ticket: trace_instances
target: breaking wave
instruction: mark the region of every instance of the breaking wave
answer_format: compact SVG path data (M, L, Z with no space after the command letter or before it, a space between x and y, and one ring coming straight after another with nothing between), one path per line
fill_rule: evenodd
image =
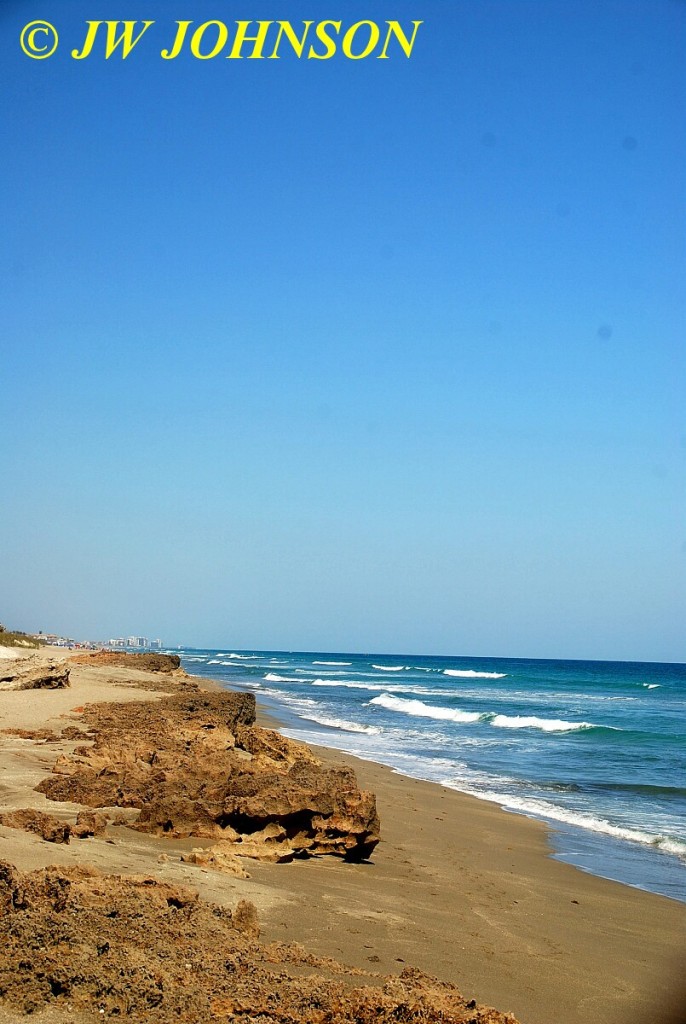
M533 716L508 716L500 714L490 720L491 725L501 728L534 728L549 732L567 732L582 729L591 729L595 727L592 723L584 722L577 723L558 719L546 719Z
M455 694L450 690L419 688L411 684L393 684L389 682L377 683L364 683L345 680L330 680L316 679L311 682L312 686L336 688L344 688L363 691L382 692L388 691L415 694L419 692L423 695L451 697Z
M360 724L342 719L314 713L307 713L301 716L307 720L311 721L329 728L340 730L347 732L362 733L373 735L378 735L382 730L378 727Z
M491 712L472 712L429 705L419 700L406 699L385 692L377 697L371 699L369 703L416 717L424 717L433 719L466 723L480 721L501 728L533 728L548 732L564 732L594 728L592 723L584 722L578 723L557 719L546 719L533 716L508 716Z
M458 670L446 669L443 674L451 677L468 678L501 679L506 677L508 673L482 672L471 670Z
M419 700L410 700L394 696L388 693L384 693L379 696L371 699L369 703L414 716L459 722L469 722L478 721L482 716L477 712L466 712L458 709L442 708L428 705Z

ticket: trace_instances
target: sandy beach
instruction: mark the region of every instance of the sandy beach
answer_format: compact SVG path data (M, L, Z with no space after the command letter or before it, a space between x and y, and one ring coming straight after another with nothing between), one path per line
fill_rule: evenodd
M243 860L251 878L236 878L179 860L198 840L161 838L118 826L78 844L56 845L28 832L0 825L0 859L27 871L53 864L72 865L87 862L102 872L151 875L165 882L195 887L202 898L232 908L242 898L255 904L265 941L299 942L315 955L388 975L410 965L458 986L465 996L515 1015L524 1024L658 1024L682 1020L686 907L678 902L594 877L551 858L546 826L437 785L404 778L384 768L317 747L315 754L327 763L352 765L362 788L375 792L382 837L369 863L353 864L332 856L277 864ZM60 730L79 723L84 704L157 700L161 693L138 688L153 676L123 668L72 665L69 689L0 692L0 812L30 807L70 821L81 806L47 800L34 786L49 776L57 756L74 752L77 741L46 742L21 737L6 730ZM18 1018L0 1000L0 1021ZM57 652L43 650L39 657L55 657ZM197 679L201 686L212 690L212 683Z

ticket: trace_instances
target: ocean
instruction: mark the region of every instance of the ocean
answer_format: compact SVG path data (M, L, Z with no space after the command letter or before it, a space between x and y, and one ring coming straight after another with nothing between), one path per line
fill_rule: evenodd
M243 651L227 648L220 650L179 650L186 671L215 679L228 688L253 690L264 708L278 714L287 737L332 747L388 766L405 775L439 783L548 823L555 856L591 873L686 902L686 666L675 664Z

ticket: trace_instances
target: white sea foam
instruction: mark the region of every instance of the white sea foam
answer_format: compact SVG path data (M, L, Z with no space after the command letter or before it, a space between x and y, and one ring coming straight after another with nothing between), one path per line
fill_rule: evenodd
M313 661L312 665L318 665L341 666L351 666L352 663L348 662L338 661Z
M325 669L320 667L318 670L318 674L324 676L347 676L352 674L356 675L360 673L349 672L343 669ZM295 672L300 675L312 675L312 667L305 669L296 667ZM375 673L368 674L373 678L377 678Z
M443 674L453 677L466 678L472 678L497 679L504 678L508 675L506 673L486 672L480 672L472 670L458 670L446 669Z
M547 732L567 732L582 729L593 728L593 724L586 722L576 723L558 719L546 719L533 716L515 716L497 715L490 712L473 712L429 705L420 700L398 697L389 692L384 692L379 696L371 699L369 703L413 716L465 723L480 721L487 722L495 727L515 729L524 728L535 728Z
M377 727L364 725L357 723L324 715L308 713L303 716L305 719L330 728L341 730L346 732L363 733L372 735L376 735L380 733L381 729Z
M560 806L542 798L519 796L492 788L495 780L487 774L467 768L465 777L455 778L454 771L461 773L465 767L452 759L434 758L429 762L398 749L394 741L392 751L377 747L374 759L390 765L395 771L418 778L428 778L486 801L496 803L505 808L531 816L574 826L596 833L650 847L686 861L686 841L671 836L616 824L594 814ZM347 742L343 748L362 756L369 756L369 751L362 748L353 750ZM308 734L304 738L299 730L294 735L317 743L316 734ZM506 784L516 781L505 776L499 782ZM315 723L319 715L307 715ZM365 728L358 727L350 731L358 732ZM379 703L381 698L376 698L371 703ZM420 703L404 701L403 704ZM422 730L421 737L427 738ZM345 728L340 723L337 728Z
M388 688L385 684L372 684L358 683L341 680L332 680L316 679L312 681L311 685L321 687L358 689L368 691L375 691L384 690Z
M622 702L633 701L641 700L641 698L633 696L613 696L591 695L579 695L578 699L582 699L586 701Z
M459 722L473 722L479 720L482 716L477 712L468 712L457 709L443 708L428 705L419 700L411 700L394 696L389 693L384 693L379 696L371 699L369 703L375 705L379 705L388 709L404 713L412 716Z
M593 724L586 722L575 723L559 719L546 719L533 716L516 716L496 715L492 719L490 724L496 727L513 729L526 728L534 728L549 732L565 732L593 728Z
M519 797L494 791L480 791L453 784L453 788L458 788L482 799L497 803L506 808L527 814L569 824L613 837L655 847L686 860L686 842L667 836L657 835L638 829L617 825L591 814L562 807L541 799Z
M375 669L383 671L394 672L401 671L405 670L406 666L385 666L373 664L372 667Z
M260 660L260 656L256 655L243 655L236 653L231 653L227 655L230 659L241 660Z
M221 664L222 662L218 659L212 659L207 662L208 666L210 664Z
M643 683L642 686L649 689L659 688L661 684Z
M288 677L269 672L264 677L265 680L271 682L294 682L299 683L308 681L295 677Z
M686 842L666 837L660 837L653 843L665 852L676 855L685 860L686 860Z
M315 679L310 684L314 686L334 688L343 688L375 692L380 692L420 694L424 696L437 696L450 697L454 696L454 692L450 690L419 687L411 684L393 683L386 681L382 683L365 683L343 680Z
M282 703L297 710L301 710L303 708L318 707L322 706L316 701L306 697L300 697L292 696L282 691L269 688L263 688L262 693L268 696L276 698Z

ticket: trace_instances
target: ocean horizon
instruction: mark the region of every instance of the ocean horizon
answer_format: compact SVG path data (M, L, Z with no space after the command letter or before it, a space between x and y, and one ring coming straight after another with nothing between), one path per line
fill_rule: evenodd
M406 776L435 782L547 823L554 856L588 872L686 902L686 665L673 663L588 661L316 652L251 651L226 647L215 649L177 648L187 672L216 680L225 687L252 690L263 708L279 717L285 735L306 743L327 746L389 767Z

